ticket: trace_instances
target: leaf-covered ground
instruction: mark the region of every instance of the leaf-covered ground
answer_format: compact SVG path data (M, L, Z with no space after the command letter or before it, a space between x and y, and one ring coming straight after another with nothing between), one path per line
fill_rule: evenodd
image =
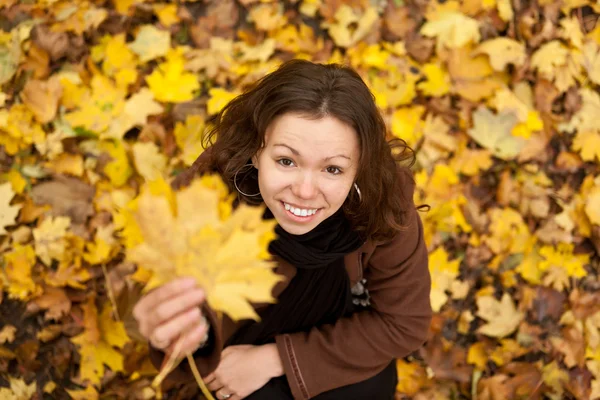
M145 343L138 342L129 311L139 291L135 266L124 260L127 222L120 210L135 196L144 180L172 177L191 163L201 150L199 139L208 118L248 85L289 58L348 63L357 69L371 88L388 123L390 136L403 137L416 151L417 202L432 206L423 216L433 278L432 303L436 312L425 348L399 362L398 398L431 399L600 399L600 29L598 0L445 0L306 0L296 1L220 0L172 3L137 0L89 1L30 1L0 0L0 353L0 399L59 398L154 398L150 383L156 372L147 359ZM198 392L194 381L182 389L164 387L170 398L188 398Z

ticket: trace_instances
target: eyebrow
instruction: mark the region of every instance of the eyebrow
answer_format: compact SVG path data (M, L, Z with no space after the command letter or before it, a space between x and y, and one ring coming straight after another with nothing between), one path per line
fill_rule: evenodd
M274 147L278 146L287 148L295 155L300 157L300 153L295 149L285 144L279 143L277 143L273 145ZM340 157L345 158L351 161L351 158L343 154L339 154L337 155L336 155L324 158L323 161L326 161L335 158Z

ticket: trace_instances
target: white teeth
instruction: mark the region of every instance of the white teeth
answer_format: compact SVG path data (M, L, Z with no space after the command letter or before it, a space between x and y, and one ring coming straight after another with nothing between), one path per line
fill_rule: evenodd
M284 205L285 209L297 216L303 216L303 217L312 215L316 213L317 209L310 209L312 210L296 208L286 203L284 203Z

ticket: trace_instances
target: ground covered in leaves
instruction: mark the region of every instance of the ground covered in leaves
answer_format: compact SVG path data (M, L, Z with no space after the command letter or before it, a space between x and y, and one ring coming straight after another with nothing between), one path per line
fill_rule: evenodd
M125 261L127 220L121 210L137 195L143 181L175 176L202 152L199 139L207 119L248 85L289 58L348 63L357 69L371 88L389 126L389 135L405 139L416 151L417 202L430 204L430 211L423 214L433 282L431 300L436 311L425 348L399 362L398 398L431 399L600 399L600 65L600 3L596 0L445 0L308 0L277 2L250 0L211 0L174 3L137 0L87 1L0 1L0 388L1 399L81 398L154 398L150 383L157 371L148 362L146 344L137 337L130 311L143 280L133 263ZM197 393L195 381L181 389L164 387L170 398L187 398Z

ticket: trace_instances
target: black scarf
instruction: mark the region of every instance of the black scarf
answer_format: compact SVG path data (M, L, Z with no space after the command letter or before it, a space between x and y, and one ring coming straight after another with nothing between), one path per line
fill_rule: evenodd
M349 279L344 264L344 256L359 248L362 242L360 237L352 228L341 209L308 233L301 235L291 235L277 224L275 231L279 237L268 245L270 253L282 258L297 268L297 273L279 297L276 304L269 305L259 310L260 322L248 321L229 338L226 345L247 344L259 345L272 342L277 334L311 330L312 327L335 322L339 318L349 312L352 307L352 298ZM272 213L267 209L263 218L273 218Z

